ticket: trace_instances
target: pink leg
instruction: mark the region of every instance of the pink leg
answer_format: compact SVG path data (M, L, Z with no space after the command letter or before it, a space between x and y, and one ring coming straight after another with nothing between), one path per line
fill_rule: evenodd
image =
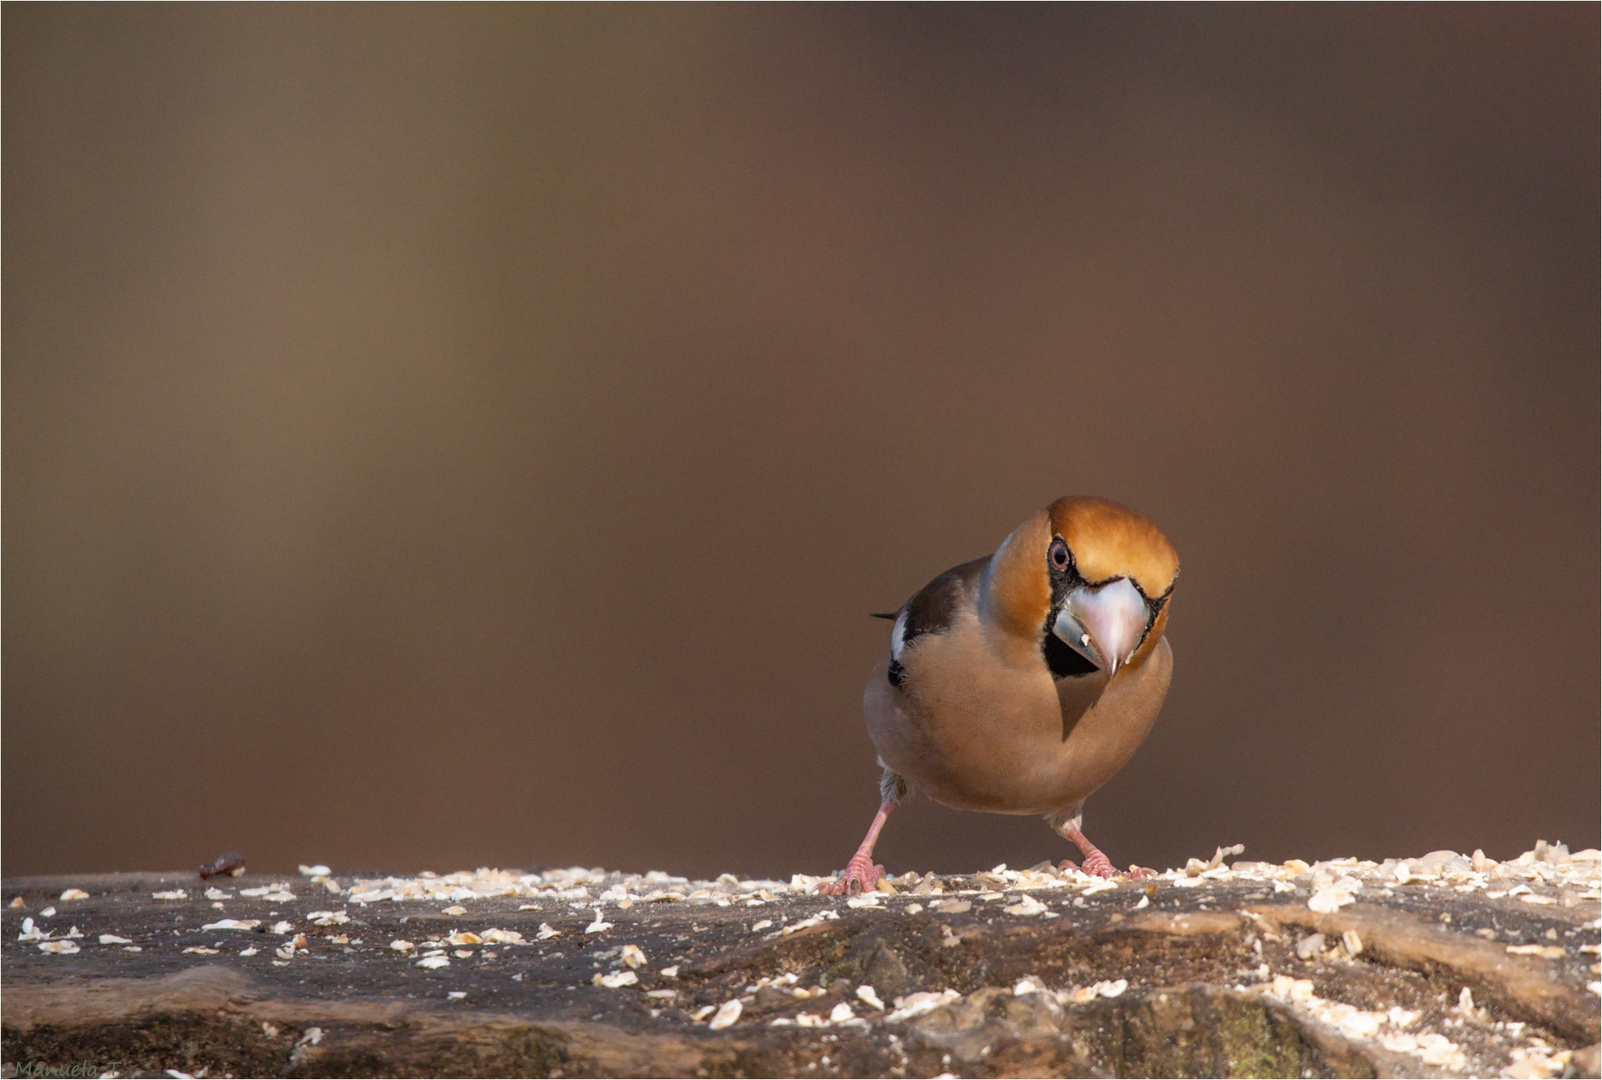
M817 885L817 891L822 894L839 895L848 893L854 883L862 892L871 892L876 888L878 881L886 874L883 865L875 865L872 860L872 853L880 832L894 803L886 801L880 807L863 841L838 878Z
M1063 824L1059 830L1061 834L1075 844L1082 852L1084 859L1082 868L1085 873L1102 878L1122 877L1107 857L1086 838L1077 826L1070 821ZM1128 876L1138 878L1153 876L1156 871L1141 867L1132 867ZM1065 860L1061 865L1065 868L1074 866L1071 860Z

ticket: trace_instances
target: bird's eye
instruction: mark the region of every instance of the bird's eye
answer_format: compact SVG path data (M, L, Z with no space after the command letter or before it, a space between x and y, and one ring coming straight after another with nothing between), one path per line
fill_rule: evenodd
M1059 571L1066 570L1070 561L1069 553L1065 542L1060 538L1054 538L1049 550L1049 559L1052 566Z

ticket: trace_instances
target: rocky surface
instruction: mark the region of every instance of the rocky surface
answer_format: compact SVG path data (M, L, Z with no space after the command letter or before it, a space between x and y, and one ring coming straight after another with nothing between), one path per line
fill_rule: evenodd
M1599 853L1542 845L1509 863L1441 851L1413 860L1225 864L1229 851L1151 879L1105 882L1047 866L958 877L904 875L873 896L819 897L813 880L704 882L580 869L391 877L305 867L301 877L117 874L5 881L2 1051L5 1075L357 1076L361 1075L770 1076L1234 1075L1239 1076L1596 1076L1599 996Z

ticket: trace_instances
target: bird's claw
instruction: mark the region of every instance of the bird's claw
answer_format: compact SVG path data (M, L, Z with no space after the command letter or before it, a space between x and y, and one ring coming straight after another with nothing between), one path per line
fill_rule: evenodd
M816 891L821 894L830 895L844 895L850 893L854 884L858 891L866 893L875 891L878 883L886 874L885 866L872 864L870 860L853 857L849 862L845 870L835 879L818 884Z
M1155 876L1157 872L1149 868L1132 865L1126 873L1116 869L1107 857L1098 850L1084 860L1083 867L1068 859L1063 860L1059 865L1059 869L1077 869L1089 875L1106 879L1125 877L1137 880Z

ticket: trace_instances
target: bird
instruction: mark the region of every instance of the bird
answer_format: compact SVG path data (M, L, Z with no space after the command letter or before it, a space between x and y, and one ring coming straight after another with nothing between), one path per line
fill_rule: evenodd
M1082 832L1084 802L1124 766L1149 735L1169 689L1174 659L1165 631L1180 564L1174 547L1151 520L1126 505L1093 496L1060 497L1010 533L993 554L957 565L935 577L894 612L874 613L893 622L889 651L874 668L863 695L864 718L881 767L880 806L862 843L843 871L817 886L825 894L876 890L886 868L873 862L873 850L890 812L914 789L955 810L1043 816L1053 829L1079 849L1085 873L1106 878L1119 876L1111 861ZM1132 876L1148 876L1152 871L1130 867Z

